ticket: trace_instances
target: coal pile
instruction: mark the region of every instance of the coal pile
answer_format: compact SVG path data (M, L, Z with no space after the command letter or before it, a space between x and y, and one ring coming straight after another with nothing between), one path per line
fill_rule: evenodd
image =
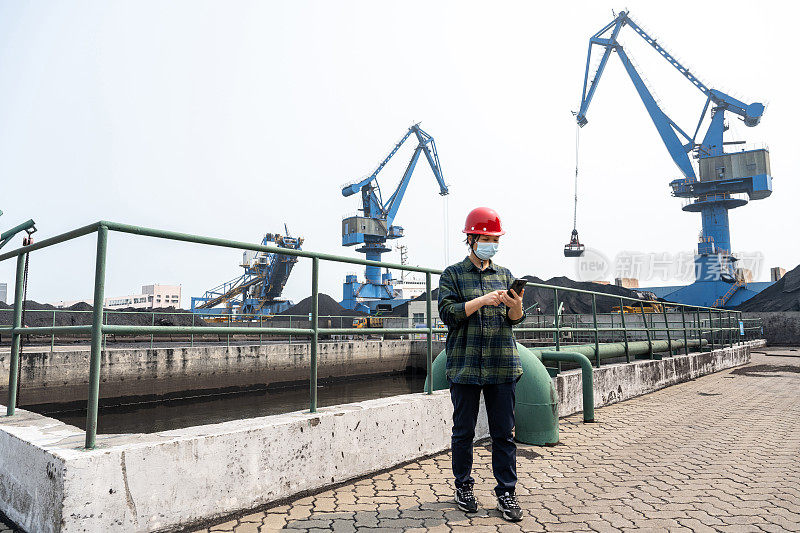
M563 276L543 280L534 276L528 275L522 277L530 282L604 293L609 293L610 297L597 296L597 313L606 313L613 312L613 307L619 306L619 296L634 298L640 297L636 291L615 285L606 285L589 282L578 282ZM523 298L523 304L526 309L538 302L541 313L552 314L554 308L553 303L554 295L552 289L527 286ZM564 303L563 312L569 314L592 312L592 295L559 291L558 297L560 302ZM404 303L394 308L391 315L396 316L408 316L408 304ZM437 306L438 296L438 288L432 291L433 306ZM427 297L423 294L413 300L424 301Z
M366 316L361 312L347 309L343 307L329 295L322 293L318 293L318 316ZM278 314L280 315L309 315L312 311L312 297L307 297L295 305Z
M53 311L55 311L55 326L92 325L92 306L83 302L78 303L66 308L58 308L49 304L42 304L30 300L25 302L24 325L30 327L44 327L53 325ZM193 315L189 310L170 308L144 309L128 308L122 309L106 310L106 323L114 325L153 325L153 311L155 311L155 325L172 326L192 326ZM0 325L11 325L13 320L13 305L0 303ZM200 318L195 316L193 324L198 326L207 324ZM166 315L158 313L171 313Z
M590 282L583 282L575 281L563 276L542 280L534 276L527 275L522 277L530 282L603 293L609 294L610 297L596 296L596 308L598 313L609 313L614 311L612 307L619 306L619 296L634 298L640 297L636 291L615 285L607 285ZM583 314L592 312L592 295L563 291L559 291L558 300L564 304L563 312L569 314ZM554 295L552 289L528 286L523 297L523 304L526 309L538 302L541 312L548 314L554 313Z
M800 311L800 265L787 273L779 280L753 297L734 308L741 311L761 312L776 311Z

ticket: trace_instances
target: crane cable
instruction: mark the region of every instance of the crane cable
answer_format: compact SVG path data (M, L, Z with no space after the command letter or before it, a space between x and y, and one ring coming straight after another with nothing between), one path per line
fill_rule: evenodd
M573 231L576 231L577 227L577 213L578 193L579 153L579 136L580 128L576 123L575 146L575 167L574 190L574 200L573 223Z

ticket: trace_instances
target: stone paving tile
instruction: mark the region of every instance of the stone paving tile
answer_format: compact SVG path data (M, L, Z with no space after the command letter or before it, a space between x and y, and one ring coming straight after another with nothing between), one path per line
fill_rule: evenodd
M800 531L800 359L753 354L752 365L785 365L798 369L792 372L728 370L596 410L598 423L583 424L579 415L560 419L560 446L544 448L519 445L518 470L518 495L526 517L518 524L506 523L495 509L489 447L481 444L475 450L476 495L480 505L479 512L468 516L454 508L449 452L310 496L201 530L234 532L305 531L363 532L418 531L442 532L619 531ZM0 520L0 533L10 531L8 523Z
M478 531L505 532L528 531L800 531L800 360L754 354L752 365L788 365L798 368L798 372L728 370L597 410L596 424L582 424L579 414L560 420L561 445L547 449L521 445L518 460L518 496L527 516L516 525L504 522L494 507L489 446L478 445L475 452L476 495L482 508L476 514L466 516L453 505L449 453L433 457L269 510L251 515L264 519L260 531L293 530L312 531L311 526L337 531ZM357 511L332 520L325 515L333 511Z

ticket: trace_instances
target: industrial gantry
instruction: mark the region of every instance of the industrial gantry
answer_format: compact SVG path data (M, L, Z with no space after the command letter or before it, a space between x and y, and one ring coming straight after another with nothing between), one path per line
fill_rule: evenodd
M671 301L704 306L735 306L758 293L755 286L748 288L745 276L735 268L737 258L732 255L728 211L746 204L750 200L767 198L772 192L769 153L765 148L725 153L725 145L744 144L740 141L725 142L723 137L728 128L725 119L726 112L738 116L748 128L758 125L766 107L760 103L747 104L718 90L709 88L670 54L630 18L624 10L590 39L580 110L576 114L577 124L582 127L587 124L586 114L611 53L616 52L633 83L670 155L685 178L670 181L673 196L688 199L683 211L702 213L702 231L695 258L696 282L658 295ZM689 135L663 112L616 37L624 26L628 26L707 97L693 136ZM604 48L603 53L593 77L590 66L594 46ZM704 137L698 142L698 134L710 109L710 123ZM690 153L698 161L699 177L690 158Z
M298 260L296 256L274 253L246 251L240 266L245 269L243 274L205 292L202 297L191 297L191 308L193 312L208 318L220 317L226 320L233 318L240 320L252 319L256 315L267 315L282 312L292 305L291 301L280 299L283 288L295 264ZM265 246L276 246L293 250L300 250L304 239L297 237L291 237L285 225L286 235L267 233L260 243Z
M441 195L447 195L449 191L444 181L434 139L419 127L419 123L412 125L372 174L362 180L345 185L342 189L342 194L346 197L361 192L361 215L346 217L342 222L342 246L363 245L355 250L365 254L367 260L380 261L383 253L391 251L386 245L387 239L396 239L403 236L403 227L392 225L420 155L424 154L439 185ZM347 275L343 287L343 300L341 304L346 308L370 312L376 311L381 304L392 307L406 301L394 297L394 281L390 272L382 273L379 266L365 266L365 281L359 282L356 275ZM397 188L384 203L377 179L379 173L412 134L417 139L418 143Z

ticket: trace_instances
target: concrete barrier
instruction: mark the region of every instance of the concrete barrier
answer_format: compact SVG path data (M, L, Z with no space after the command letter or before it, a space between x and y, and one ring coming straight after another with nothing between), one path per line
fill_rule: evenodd
M84 432L55 420L23 410L16 417L0 418L0 510L27 531L56 532L100 531L142 532L183 528L200 521L217 518L390 467L449 448L452 410L448 391L437 391L433 395L411 394L322 409L317 413L298 412L148 434L99 435L96 450L82 450ZM605 366L595 371L595 403L597 407L749 361L749 348L763 345L763 341L754 341L742 346L656 360L635 361L629 364ZM567 372L556 377L562 416L578 410L581 403L580 374ZM488 436L485 412L481 409L476 439Z
M227 391L262 388L277 384L309 380L310 344L305 343L259 345L203 346L175 348L112 348L103 351L101 367L100 398L157 399L178 396L185 391L200 392ZM21 378L20 405L34 405L46 403L68 403L86 400L88 388L89 348L50 351L40 348L25 348L21 358ZM410 340L358 340L319 343L318 379L401 372L414 363ZM10 354L0 354L0 398L5 398L7 393ZM424 355L418 364L424 368Z

